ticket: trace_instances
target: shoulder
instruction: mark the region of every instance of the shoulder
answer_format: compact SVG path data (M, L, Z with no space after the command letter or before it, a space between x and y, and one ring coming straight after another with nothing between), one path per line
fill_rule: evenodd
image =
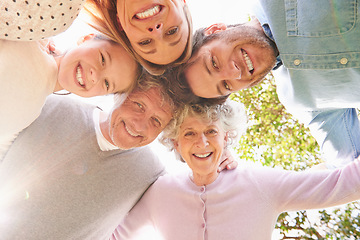
M70 96L66 96L51 94L46 99L46 101L41 114L42 115L46 116L47 115L54 115L65 117L80 116L80 114L88 116L96 107L97 106L87 103L75 98L73 98Z
M56 35L66 30L71 25L78 15L85 2L84 0L68 0L56 1L58 0L26 1L2 0L0 3L0 13L1 19L0 38L10 40L38 40Z
M158 179L153 185L151 188L152 188L153 194L157 194L161 192L168 192L168 193L172 192L179 193L183 191L190 191L195 188L197 188L195 184L192 183L189 177L190 173L189 171L182 171L178 173L168 173L161 176Z
M119 153L122 158L124 163L126 162L131 165L131 169L144 179L153 177L155 172L156 178L152 178L154 182L158 176L164 174L164 166L158 157L158 155L154 153L150 146L145 146L141 147L138 147L127 150L119 150L120 152L114 150L114 154Z

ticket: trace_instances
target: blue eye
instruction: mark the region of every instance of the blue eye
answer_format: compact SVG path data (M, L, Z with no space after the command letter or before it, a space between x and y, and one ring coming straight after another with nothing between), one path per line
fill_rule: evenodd
M141 103L137 102L134 102L135 106L136 106L137 110L144 111L144 107Z
M157 127L161 127L161 123L159 119L154 117L153 120L155 126Z

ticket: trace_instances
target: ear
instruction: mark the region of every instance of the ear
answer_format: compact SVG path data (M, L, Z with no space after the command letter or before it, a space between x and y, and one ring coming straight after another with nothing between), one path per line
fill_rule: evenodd
M179 145L177 140L173 139L171 139L172 142L176 151L179 153Z
M205 35L207 36L217 32L223 31L227 29L226 25L223 23L218 23L214 24L205 29Z
M78 46L79 45L83 43L88 40L93 39L95 36L96 35L92 33L81 37L80 37L78 41L77 42Z
M226 132L224 138L224 146L226 147L228 143L228 132Z

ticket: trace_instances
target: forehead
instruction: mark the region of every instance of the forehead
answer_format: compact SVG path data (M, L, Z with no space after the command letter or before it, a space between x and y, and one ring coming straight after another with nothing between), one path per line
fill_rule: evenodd
M159 88L155 87L153 87L145 91L134 90L128 97L127 99L134 101L140 101L145 104L146 104L147 107L152 109L155 113L166 115L171 118L172 116L172 110L171 106L163 97Z
M101 49L108 50L110 55L111 54L113 53L112 51L122 52L127 53L127 52L123 46L121 44L113 42L113 41L105 39L92 39L86 42L88 45L95 46ZM124 54L124 56L131 56L128 54ZM117 54L116 52L115 54Z
M182 129L193 128L199 130L200 127L206 128L209 127L218 127L218 121L213 121L209 119L205 118L207 117L195 116L190 115L186 117L180 127Z
M129 94L128 98L133 100L137 99L138 100L150 100L156 104L159 104L159 102L163 102L162 99L162 97L159 89L155 87L149 89L144 91L136 89L130 94Z

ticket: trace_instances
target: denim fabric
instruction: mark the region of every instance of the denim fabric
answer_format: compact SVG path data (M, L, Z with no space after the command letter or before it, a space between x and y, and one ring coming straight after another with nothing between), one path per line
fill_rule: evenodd
M309 122L309 127L312 134L317 140L322 150L327 150L322 152L327 164L328 168L340 167L348 163L358 156L359 156L360 146L360 128L356 110L352 108L347 108L343 109L331 109L320 111L307 112L304 116L305 117L311 118Z
M257 16L262 24L269 24L272 34L280 52L280 57L284 66L274 72L279 98L289 112L309 126L313 135L319 143L327 161L335 165L352 160L359 155L360 149L360 128L356 110L360 105L360 40L359 13L360 7L356 0L298 0L260 0L261 6L258 10ZM336 164L335 158L339 158Z

